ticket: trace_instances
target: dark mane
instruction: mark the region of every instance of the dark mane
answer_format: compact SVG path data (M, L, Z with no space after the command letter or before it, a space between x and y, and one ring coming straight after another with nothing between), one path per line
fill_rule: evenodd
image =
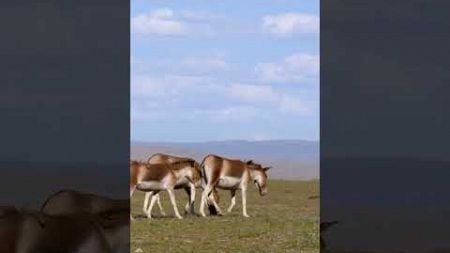
M261 165L261 164L253 162L254 161L250 160L246 162L245 162L248 168L250 169L263 171L264 170Z
M170 163L171 164L186 163L192 163L192 164L196 162L194 159L188 158L182 158L184 159L180 160Z

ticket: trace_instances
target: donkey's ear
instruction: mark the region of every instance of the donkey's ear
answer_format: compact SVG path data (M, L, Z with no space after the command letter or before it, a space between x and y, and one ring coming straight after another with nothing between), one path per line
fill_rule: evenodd
M267 171L273 167L268 166L270 167L266 167L262 169L265 171Z
M245 163L248 165L250 165L254 163L252 162L254 161L250 160Z

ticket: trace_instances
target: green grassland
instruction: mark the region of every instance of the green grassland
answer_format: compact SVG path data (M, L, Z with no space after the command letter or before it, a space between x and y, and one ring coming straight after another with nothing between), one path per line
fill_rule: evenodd
M161 193L161 200L168 217L160 217L158 206L154 205L153 214L156 218L150 220L143 217L142 207L144 194L140 192L136 192L132 199L132 215L137 218L131 223L131 252L156 253L186 252L205 253L261 253L278 252L282 253L319 252L319 185L318 181L291 181L273 180L268 182L268 195L261 197L253 185L248 191L247 207L250 218L243 218L242 213L240 192L237 193L236 204L232 212L223 216L199 217L192 215L185 216L184 220L179 220L173 217L173 211L166 192ZM184 214L184 209L187 199L186 193L182 190L176 190L177 203L180 213ZM225 213L230 202L230 196L229 191L219 190L220 198L220 207ZM200 190L197 190L196 211L198 213Z

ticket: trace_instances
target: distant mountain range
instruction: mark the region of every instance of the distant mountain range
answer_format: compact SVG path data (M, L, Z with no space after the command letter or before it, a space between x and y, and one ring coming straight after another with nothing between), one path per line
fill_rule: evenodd
M195 143L181 143L173 142L157 143L131 142L131 159L143 160L155 153L166 153L181 156L188 156L200 161L208 154L215 154L227 157L245 160L251 159L264 165L273 167L269 174L271 178L276 179L296 180L301 179L319 179L319 141L290 140L252 141L238 141L219 141Z

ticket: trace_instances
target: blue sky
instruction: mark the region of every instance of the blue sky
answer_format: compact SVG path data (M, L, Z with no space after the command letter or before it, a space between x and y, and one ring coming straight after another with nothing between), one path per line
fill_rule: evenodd
M282 139L296 139L319 140L319 1L271 0L225 1L218 0L200 1L166 1L132 0L131 8L131 141L167 141L265 140Z

